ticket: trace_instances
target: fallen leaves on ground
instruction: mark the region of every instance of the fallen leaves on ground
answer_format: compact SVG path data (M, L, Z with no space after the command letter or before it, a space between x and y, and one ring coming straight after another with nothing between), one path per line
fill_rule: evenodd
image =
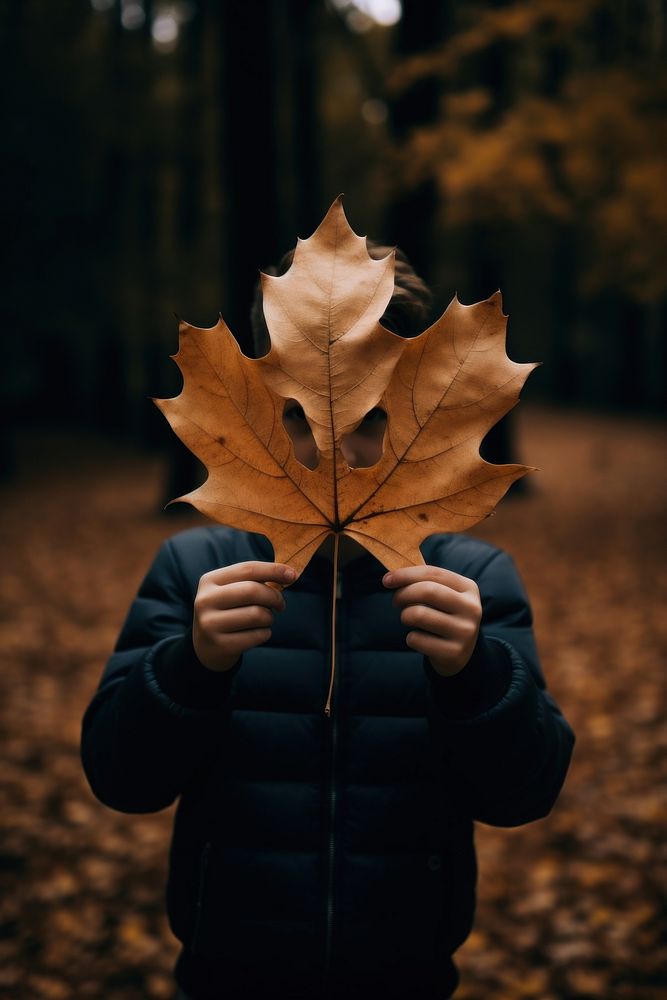
M665 524L664 427L650 421L562 413L524 405L517 414L520 459L528 456L541 466L523 494L502 502L497 514L473 532L510 549L531 594L540 649L550 686L578 732L574 761L562 798L548 819L513 831L479 826L480 892L475 931L458 955L463 979L456 1000L659 1000L667 989L667 728L664 723L667 685L667 533ZM143 817L117 814L96 803L85 784L77 755L80 721L131 598L160 540L177 529L201 522L195 513L169 519L158 513L162 471L160 460L95 439L31 433L19 442L26 466L3 492L0 704L2 835L0 843L0 996L20 1000L169 1000L173 995L171 972L177 949L164 915L163 889L172 812Z

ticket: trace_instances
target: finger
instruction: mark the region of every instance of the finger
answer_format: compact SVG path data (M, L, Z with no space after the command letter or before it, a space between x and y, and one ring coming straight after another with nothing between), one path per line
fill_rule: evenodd
M199 625L209 636L224 635L258 629L271 628L274 622L274 614L268 608L256 605L210 612L201 615Z
M258 628L221 635L214 641L214 646L230 656L239 656L250 649L262 644L271 639L271 628Z
M293 568L285 564L271 562L253 561L247 561L216 569L205 575L211 582L221 586L226 584L244 581L256 581L262 583L270 582L285 585L293 582L296 578L296 573Z
M406 627L429 633L439 638L458 640L468 638L472 633L473 626L459 617L446 614L424 605L410 605L401 612L401 621Z
M406 637L406 644L412 649L423 654L433 660L442 662L453 661L460 655L461 649L459 644L421 631L410 631Z
M421 581L431 581L442 584L461 593L465 593L475 589L476 585L473 581L466 577L441 567L426 564L417 566L406 567L392 571L384 576L382 583L391 590Z
M219 610L223 610L246 607L252 605L259 605L279 611L284 610L285 602L280 592L263 583L247 581L225 584L209 588L203 600L204 604Z
M445 614L420 605L412 605L401 612L401 621L404 626L436 638L467 647L475 643L479 630L478 624L472 619Z
M407 585L395 591L392 601L396 607L405 607L411 604L422 604L450 614L459 613L467 607L468 596L445 585L428 580Z

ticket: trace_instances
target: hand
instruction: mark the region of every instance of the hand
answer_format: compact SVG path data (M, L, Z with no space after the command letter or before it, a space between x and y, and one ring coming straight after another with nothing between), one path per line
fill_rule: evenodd
M284 586L294 581L296 574L292 568L283 564L249 561L210 571L201 577L194 603L193 644L196 655L204 666L214 671L223 672L232 668L238 661L243 652L267 641L270 637L275 611L283 611L285 603L280 591L266 585L270 582Z
M428 565L419 565L392 571L383 578L384 586L395 590L393 604L401 608L401 621L414 629L405 636L407 645L427 656L435 671L444 676L452 676L462 670L470 659L478 637L482 614L482 608L478 587L474 581L446 569Z

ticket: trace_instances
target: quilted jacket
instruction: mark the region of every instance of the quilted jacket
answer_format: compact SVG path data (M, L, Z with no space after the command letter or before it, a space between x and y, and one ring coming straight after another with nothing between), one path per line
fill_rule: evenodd
M473 917L476 873L472 821L512 827L545 816L553 805L565 776L573 742L572 732L544 685L532 635L530 608L509 556L494 547L464 535L435 535L421 546L425 560L476 580L483 602L482 632L470 662L455 678L440 678L421 655L405 646L405 629L381 580L385 569L370 554L352 561L339 573L336 636L331 635L332 572L330 563L316 555L295 585L285 591L286 610L276 616L271 641L245 654L240 665L224 675L209 671L196 660L191 637L193 600L203 572L247 559L273 560L272 549L264 537L215 526L184 532L163 544L137 595L83 724L82 758L93 792L110 807L128 812L152 812L177 802L166 902L171 926L183 946L175 974L184 991L198 1000L384 996L432 999L451 995L457 980L451 957L469 933ZM336 665L332 713L324 715L334 641Z

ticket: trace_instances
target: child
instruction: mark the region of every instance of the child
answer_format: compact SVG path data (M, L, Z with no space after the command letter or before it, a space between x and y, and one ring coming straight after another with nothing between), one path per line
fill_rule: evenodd
M472 928L476 874L472 821L508 827L546 816L564 782L574 735L545 688L532 636L530 606L508 555L466 535L433 535L421 545L426 564L387 573L376 559L347 538L342 538L335 637L330 633L333 587L330 548L323 546L294 585L291 567L274 563L271 545L264 537L220 526L186 531L165 542L140 589L97 692L84 717L82 748L85 771L95 794L110 807L131 813L164 809L178 798L166 899L171 926L182 947L175 971L181 999L220 1000L381 997L441 1000L452 995L458 979L452 956ZM398 255L394 295L382 323L405 336L423 327L428 292L402 255ZM377 406L340 445L350 466L371 466L381 454L386 416ZM293 399L286 404L284 422L299 461L310 467L317 463L316 445L301 407ZM332 640L337 664L330 714L324 714ZM258 352L267 335L258 303L253 311Z

